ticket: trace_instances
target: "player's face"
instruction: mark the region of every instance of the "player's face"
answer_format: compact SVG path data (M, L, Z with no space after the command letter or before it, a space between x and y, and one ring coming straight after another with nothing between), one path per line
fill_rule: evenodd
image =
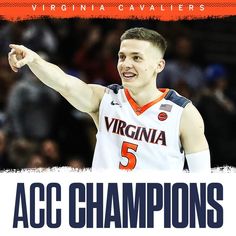
M165 63L163 59L160 51L157 47L153 46L150 42L146 41L131 39L121 41L120 49L118 55L118 61L117 68L122 81L123 87L132 88L143 88L150 83L154 84L153 81L155 81L157 74L163 70Z

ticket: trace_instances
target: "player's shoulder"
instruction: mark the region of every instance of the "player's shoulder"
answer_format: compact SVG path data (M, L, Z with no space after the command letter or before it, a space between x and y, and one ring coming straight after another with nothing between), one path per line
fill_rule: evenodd
M192 103L188 103L185 107L183 111L183 115L187 117L191 117L196 118L202 117L201 116L198 110Z
M184 109L183 110L181 118L181 129L187 129L189 128L191 130L195 128L193 127L204 127L204 122L202 117L200 113L196 107L191 103L188 103Z
M98 98L100 101L104 95L106 91L106 87L101 85L95 84L89 84L90 88L92 88L93 92L97 99Z
M173 89L169 89L169 90L165 97L165 100L169 101L180 107L184 108L189 104L191 104L191 101L185 97L181 95L174 90Z
M108 98L111 95L113 97L119 94L119 93L123 88L123 86L118 84L113 84L106 86L99 85L95 84L89 84L89 85L92 89L94 93L96 96L97 97L101 100L105 97L107 97L103 95L109 95Z
M112 85L108 85L106 88L106 91L107 93L112 92L115 94L118 94L121 89L123 89L123 86L118 84L110 84Z

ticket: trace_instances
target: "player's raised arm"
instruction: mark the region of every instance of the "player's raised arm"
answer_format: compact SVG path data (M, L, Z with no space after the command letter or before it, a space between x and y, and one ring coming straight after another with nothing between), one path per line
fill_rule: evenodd
M100 102L105 92L105 88L101 86L95 85L89 85L77 78L69 75L65 73L57 66L44 60L38 54L31 50L21 45L10 44L11 50L8 55L9 64L14 72L17 72L19 68L23 67L24 65L28 65L31 70L43 83L61 93L73 106L82 111L87 113L94 114L98 112Z
M182 115L181 119L180 128L181 140L185 153L188 165L190 172L210 172L211 168L210 167L210 155L209 148L204 132L204 123L202 118L200 114L193 104L189 103L185 108Z

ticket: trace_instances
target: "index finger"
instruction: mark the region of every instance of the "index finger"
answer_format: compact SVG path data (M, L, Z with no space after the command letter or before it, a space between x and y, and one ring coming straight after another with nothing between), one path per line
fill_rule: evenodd
M26 48L22 45L11 44L8 46L12 49L16 49L14 50L19 53L19 52L23 52L21 51L25 49Z

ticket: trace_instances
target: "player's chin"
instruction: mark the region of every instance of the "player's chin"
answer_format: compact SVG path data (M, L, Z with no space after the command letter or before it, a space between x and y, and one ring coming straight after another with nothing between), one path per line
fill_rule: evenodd
M121 77L122 83L125 84L131 84L136 82L137 78L137 76L133 76L135 77L125 78L127 77Z
M137 81L130 81L122 80L122 84L124 88L130 89L134 89L139 87L139 83L138 85Z
M122 84L124 88L130 89L136 87L135 83L131 81L122 80Z

